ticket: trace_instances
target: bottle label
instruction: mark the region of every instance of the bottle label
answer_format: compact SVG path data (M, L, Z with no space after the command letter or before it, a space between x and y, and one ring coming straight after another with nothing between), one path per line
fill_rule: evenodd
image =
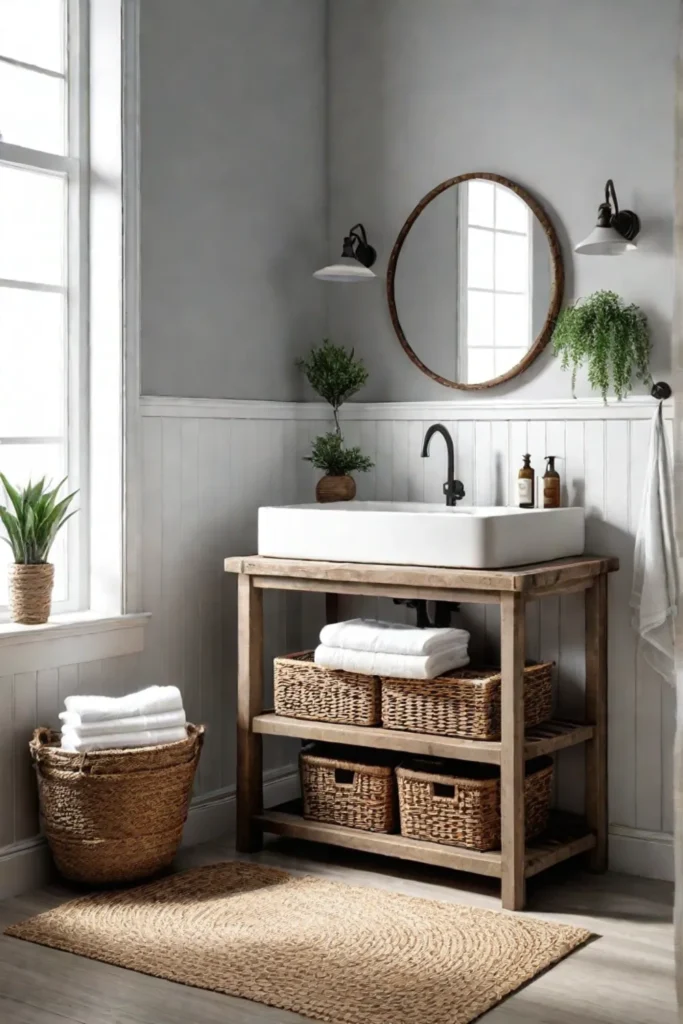
M520 478L518 481L518 500L520 505L524 504L527 505L531 504L533 500L533 481L529 478Z
M560 481L557 477L544 480L544 508L555 508L560 507Z

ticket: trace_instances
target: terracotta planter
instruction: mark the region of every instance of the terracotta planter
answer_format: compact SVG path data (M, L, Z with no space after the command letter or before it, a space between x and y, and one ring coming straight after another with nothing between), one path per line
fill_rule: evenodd
M10 617L16 623L31 625L47 623L50 614L54 576L54 566L49 563L30 565L11 563L8 569Z
M319 480L316 487L316 499L319 503L323 503L352 500L356 494L356 487L355 480L349 475L337 476L326 475Z

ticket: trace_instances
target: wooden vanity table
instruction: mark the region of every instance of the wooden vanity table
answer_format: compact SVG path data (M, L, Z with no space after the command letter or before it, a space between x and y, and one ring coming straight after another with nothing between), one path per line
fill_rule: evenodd
M607 574L619 568L616 559L586 556L507 570L479 570L356 564L282 559L256 556L226 558L224 570L238 574L238 690L237 849L245 853L259 849L264 831L501 878L502 907L516 911L524 908L526 879L567 858L590 851L591 867L600 872L607 867ZM284 718L263 710L263 591L267 589L320 592L331 595L358 595L500 605L501 618L502 740L481 741ZM262 783L262 735L279 735L501 765L502 850L484 853L405 838L399 834L379 834L305 820L295 805L264 811ZM554 721L524 733L523 670L525 655L525 611L527 602L580 591L585 593L586 644L585 661L585 724ZM547 834L525 846L523 786L526 760L579 744L585 744L586 784L584 820L557 814Z

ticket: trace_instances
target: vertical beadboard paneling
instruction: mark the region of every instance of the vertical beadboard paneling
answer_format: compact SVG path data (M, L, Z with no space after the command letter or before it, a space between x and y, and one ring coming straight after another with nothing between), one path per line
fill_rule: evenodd
M37 707L37 673L26 672L14 675L14 842L34 836L38 831L38 806L35 776L28 747L28 742L38 722Z
M11 844L14 840L15 765L14 758L14 718L13 675L0 676L0 849Z

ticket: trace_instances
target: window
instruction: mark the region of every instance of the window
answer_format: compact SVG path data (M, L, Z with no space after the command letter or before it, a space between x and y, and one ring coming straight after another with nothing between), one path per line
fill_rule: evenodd
M56 568L53 610L87 608L87 508L85 423L87 404L87 252L88 206L87 123L84 112L88 105L79 101L87 81L85 0L0 0L0 353L0 469L14 484L46 476L56 482L68 476L68 488L81 490L80 513L57 538L52 555ZM0 615L7 604L5 567L10 557L9 547L0 544Z
M523 358L531 344L532 262L532 213L526 203L506 186L482 180L471 180L462 188L459 216L462 229L459 233L461 250L459 300L460 337L467 338L467 344L461 348L458 378L468 383L476 383L497 377L509 370Z

